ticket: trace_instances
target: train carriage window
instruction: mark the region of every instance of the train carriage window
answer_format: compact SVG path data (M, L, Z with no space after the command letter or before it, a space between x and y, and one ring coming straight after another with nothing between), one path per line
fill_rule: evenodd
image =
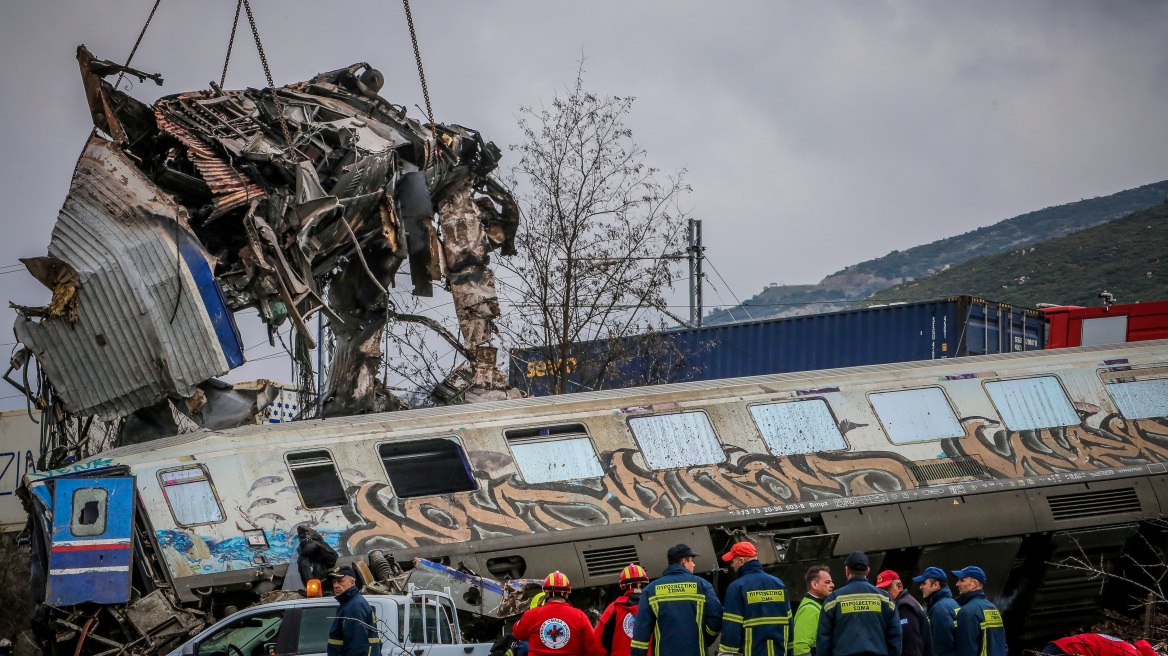
M1105 386L1124 417L1131 420L1168 416L1168 378L1133 381L1115 381Z
M749 406L750 411L765 441L774 455L781 456L817 452L843 450L848 447L825 401L821 399Z
M177 524L184 526L218 523L226 519L208 472L200 464L176 469L160 471L158 476L165 499Z
M902 443L960 437L964 435L964 430L941 388L930 387L926 388L873 393L868 395L873 407L890 440L894 443Z
M521 474L526 482L533 484L599 478L603 477L603 470L584 424L576 424L506 430L504 434Z
M985 382L984 386L1006 426L1009 430L1030 430L1078 424L1080 420L1076 411L1056 378L1052 376L1039 377Z
M105 534L108 505L108 491L102 488L94 487L90 488L79 488L74 491L72 497L72 511L70 525L70 530L73 535L78 537L97 536Z
M649 467L656 470L715 464L726 461L725 453L706 414L702 412L685 412L676 414L656 415L630 418L628 422Z
M453 438L436 438L380 444L378 450L387 476L398 498L407 498L476 490L477 486L466 455L459 442Z
M306 509L316 509L341 506L346 505L347 499L344 487L331 454L325 450L288 453L287 464Z

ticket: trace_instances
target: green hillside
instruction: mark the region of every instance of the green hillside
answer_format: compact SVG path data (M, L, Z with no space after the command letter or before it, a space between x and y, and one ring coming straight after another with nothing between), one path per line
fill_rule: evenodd
M938 273L875 293L861 305L966 294L1033 308L1038 303L1099 305L1098 292L1105 290L1112 292L1119 304L1168 299L1168 202L1097 226L1027 247L996 255L981 257Z
M1168 199L1168 180L1108 195L1047 208L1014 217L952 237L898 251L845 268L812 285L769 286L739 306L716 310L706 317L705 322L711 324L842 310L853 306L873 293L984 256L1007 252L1082 230L1164 202Z

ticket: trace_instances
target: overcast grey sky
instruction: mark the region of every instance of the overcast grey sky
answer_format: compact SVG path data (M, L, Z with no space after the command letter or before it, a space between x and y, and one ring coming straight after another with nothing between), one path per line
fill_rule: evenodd
M707 254L740 298L771 282L810 283L849 264L988 224L1028 211L1168 179L1168 2L981 1L977 2L592 2L415 0L413 8L436 118L477 128L502 147L517 141L516 107L539 104L569 83L584 52L587 84L594 92L638 98L628 122L654 165L668 172L686 168L694 190L687 202L694 216L704 219ZM0 128L4 153L0 160L0 268L45 252L76 158L91 127L73 51L82 42L98 57L124 61L154 1L0 0ZM303 80L319 72L366 60L386 75L382 96L411 107L422 100L401 5L391 1L252 0L276 84ZM143 100L203 87L220 76L235 0L163 1L133 63L165 77L165 87L138 83L130 93ZM263 74L244 21L227 81L227 87L264 86ZM24 273L0 275L4 300L41 304L50 295ZM10 350L12 312L4 309L0 321L1 351ZM280 374L255 364L236 372L233 379ZM707 303L733 302L716 277ZM274 352L265 345L247 353L254 358Z

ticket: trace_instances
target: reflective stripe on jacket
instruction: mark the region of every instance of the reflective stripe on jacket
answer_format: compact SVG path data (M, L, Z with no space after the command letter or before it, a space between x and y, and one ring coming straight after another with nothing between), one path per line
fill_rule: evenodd
M794 656L804 656L808 654L815 656L816 643L820 618L823 606L822 602L808 592L803 598L794 617L794 624L792 649Z
M955 656L955 634L959 604L954 600L949 587L942 587L935 591L927 598L928 604L928 616L933 648L935 656Z
M711 585L705 580L691 574L681 564L673 564L666 568L661 577L647 586L642 593L638 608L630 650L631 656L645 656L651 645L653 656L705 656L707 643L717 636L722 627L722 607Z
M356 585L336 597L339 604L334 621L329 632L327 650L327 656L380 656L381 646L378 632L376 630L376 616L368 602L361 596Z
M1000 611L986 599L984 590L977 590L961 594L956 600L961 606L957 616L957 624L955 634L955 656L1007 656L1007 649L1005 632Z
M781 580L765 572L758 560L744 563L738 570L737 577L727 589L724 607L721 651L731 653L742 652L744 656L786 656L791 620L791 610L785 586Z
M863 576L851 578L846 585L837 589L825 600L818 630L816 656L900 656L902 637L899 615L891 598L883 591L870 584Z

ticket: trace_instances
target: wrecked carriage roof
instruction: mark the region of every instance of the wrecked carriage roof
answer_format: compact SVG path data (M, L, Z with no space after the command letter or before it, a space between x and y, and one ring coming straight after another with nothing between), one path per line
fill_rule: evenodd
M113 458L117 463L130 465L174 458L188 459L211 452L266 446L273 443L310 442L324 438L360 440L372 432L452 430L452 426L501 421L527 424L552 415L562 417L577 413L611 412L615 413L654 412L653 404L670 404L655 410L674 412L678 403L697 400L770 394L802 388L839 384L844 378L853 385L912 376L917 369L933 369L938 376L982 370L989 371L1001 361L1017 362L1019 366L1047 366L1046 362L1025 362L1055 358L1059 363L1099 361L1099 352L1106 352L1108 358L1123 357L1133 362L1168 359L1168 340L1084 347L1071 350L1018 352L932 361L884 364L845 368L607 390L549 397L537 397L332 418L250 426L224 431L204 430L103 452L98 458ZM403 434L400 439L414 439L417 435Z

